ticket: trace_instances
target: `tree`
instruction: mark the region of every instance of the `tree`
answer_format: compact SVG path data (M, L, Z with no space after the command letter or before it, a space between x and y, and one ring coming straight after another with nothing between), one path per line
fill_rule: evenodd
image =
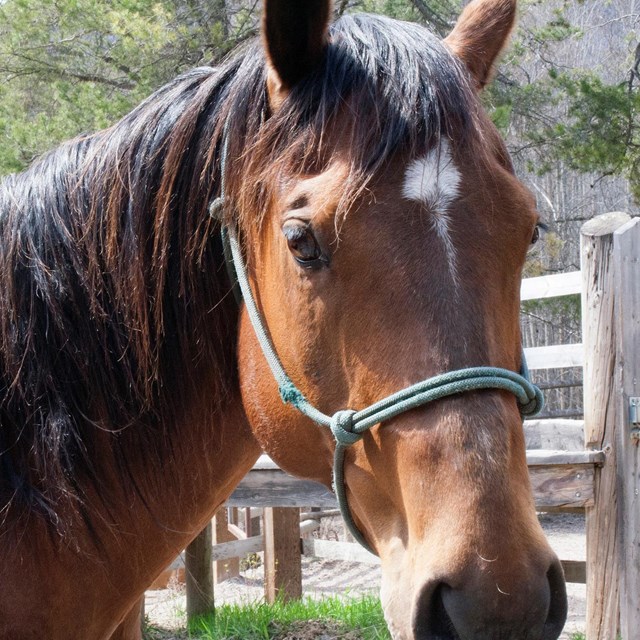
M638 74L640 50L632 25L640 23L640 4L629 9L629 4L614 0L605 6L596 2L566 3L558 1L533 2L526 5L515 45L507 57L497 82L488 94L495 122L509 137L513 152L532 176L556 172L557 167L589 174L584 178L593 185L610 177L623 177L634 196L636 204L640 204L640 80Z
M636 203L640 205L640 90L632 76L630 80L614 84L606 84L594 73L572 74L551 74L551 84L556 91L564 92L571 100L567 110L567 122L559 122L543 128L541 132L531 135L531 139L540 141L548 145L553 142L552 152L554 156L565 161L570 168L580 171L598 173L602 176L619 175L627 179Z
M238 43L256 32L261 0L50 0L4 0L0 7L0 175L21 169L36 155L68 137L108 126L166 81L192 66L215 63ZM561 209L573 218L573 207L565 196L556 202L556 188L546 182L545 176L558 182L575 173L588 173L577 184L598 184L601 192L631 187L637 203L640 198L639 103L640 85L638 56L632 57L634 26L640 22L639 0L612 0L604 6L599 0L587 0L577 3L560 0L524 0L520 26L514 42L485 98L496 124L504 131L520 173L540 194L542 208L548 207L555 223ZM465 0L336 0L335 13L367 11L424 23L444 36L450 29ZM583 208L582 217L590 217L603 203L594 203L592 209ZM614 40L615 57L600 56L598 52L609 51ZM620 206L628 207L628 202L617 196Z
M121 0L107 3L101 0L6 0L0 7L0 173L20 170L35 156L64 139L110 125L150 94L155 89L182 71L197 65L213 63L228 52L236 43L252 34L255 28L254 14L258 0L246 3L196 0Z
M534 82L512 83L502 94L494 114L495 121L503 127L508 126L510 117L521 117L521 145L539 148L538 159L545 158L537 167L537 173L551 171L555 162L562 161L568 168L587 173L599 174L599 179L608 176L620 176L628 180L636 201L640 205L640 84L637 68L640 49L638 44L633 65L625 58L615 67L599 71L561 64L552 55L541 59L546 72ZM556 18L537 34L538 41L547 43L582 40L583 34L556 13Z

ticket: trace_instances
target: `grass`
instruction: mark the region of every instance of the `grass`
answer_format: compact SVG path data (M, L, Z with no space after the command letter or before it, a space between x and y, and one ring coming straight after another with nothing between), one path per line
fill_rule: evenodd
M580 632L577 632L573 634L572 633L571 640L586 640L586 635ZM617 639L617 640L621 640L620 636L618 634Z
M270 605L263 603L252 603L240 605L217 605L215 615L200 618L190 624L189 632L175 633L149 628L146 637L152 640L176 639L193 640L289 640L293 638L310 639L320 637L350 640L391 640L383 615L379 599L374 595L354 598L327 597L317 600L307 597L299 601L280 602ZM571 635L571 640L586 640L585 634L577 632Z
M325 631L330 629L331 635L346 636L355 640L391 640L385 623L379 599L373 596L364 596L359 598L347 599L336 597L327 597L317 601L309 598L287 603L280 602L270 605L262 603L239 605L224 605L217 607L215 615L196 620L190 627L190 637L202 640L271 640L282 637L301 627L300 623L308 621L322 621ZM310 638L316 635L305 635Z

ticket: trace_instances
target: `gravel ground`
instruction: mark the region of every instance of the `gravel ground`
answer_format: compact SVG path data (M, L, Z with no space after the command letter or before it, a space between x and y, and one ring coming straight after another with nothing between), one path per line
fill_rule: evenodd
M380 568L357 563L314 559L302 557L303 589L306 596L321 597L326 595L376 593L380 583ZM170 585L167 589L148 591L146 599L146 613L152 625L159 629L157 637L166 640L185 638L181 631L185 624L186 599L181 585ZM541 516L541 522L552 547L562 560L584 560L585 554L584 516L571 514L556 514ZM262 567L245 570L241 576L216 585L215 594L217 603L243 603L261 601L263 597L263 576ZM575 631L584 631L586 591L585 585L568 584L567 588L569 599L569 617L560 640L569 640ZM299 639L333 640L331 624L314 623L310 625L304 625L293 633L282 637L290 640Z

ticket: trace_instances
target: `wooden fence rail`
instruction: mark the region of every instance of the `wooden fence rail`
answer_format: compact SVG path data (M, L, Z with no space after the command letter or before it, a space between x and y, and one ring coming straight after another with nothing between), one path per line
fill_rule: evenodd
M587 563L564 561L563 566L567 580L587 583L587 639L592 640L612 640L620 633L623 640L634 640L640 627L640 416L640 380L640 218L631 219L626 214L614 213L595 218L583 227L581 241L582 271L524 280L521 291L522 300L582 294L583 343L526 349L530 369L584 367L584 421L555 419L526 421L527 459L536 504L539 511L587 509ZM305 532L299 523L299 507L335 508L335 496L322 485L288 476L264 455L230 497L227 507L262 507L267 511L265 537L219 544L205 562L224 557L235 549L256 549L269 539L267 578L271 598L284 583L285 593L298 594L296 569L282 570L281 562L299 563L300 536ZM375 563L375 557L351 543L306 539L301 542L305 553ZM289 522L278 543L277 520ZM631 414L630 405L637 399L637 413ZM277 566L282 576L274 580Z

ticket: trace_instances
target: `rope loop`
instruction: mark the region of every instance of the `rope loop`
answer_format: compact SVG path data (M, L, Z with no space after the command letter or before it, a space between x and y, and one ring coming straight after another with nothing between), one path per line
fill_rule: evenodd
M520 412L522 416L534 416L539 413L542 409L544 405L544 399L541 390L536 386L534 386L534 396L530 399L528 403L520 403Z
M352 445L362 439L363 435L353 431L354 427L353 417L356 412L352 410L340 410L333 415L330 423L330 427L336 441L339 445L346 446Z

